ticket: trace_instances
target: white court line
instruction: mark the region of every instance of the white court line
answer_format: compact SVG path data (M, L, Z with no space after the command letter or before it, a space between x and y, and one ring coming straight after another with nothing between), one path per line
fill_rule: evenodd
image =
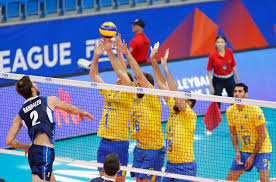
M148 170L144 169L129 167L121 166L121 170L129 171L138 173L142 173L150 175L163 176L161 177L176 178L186 180L194 181L207 182L227 182L226 180L212 179L210 178L196 177L185 175L176 174L157 171ZM103 167L103 164L92 161L85 161L70 159L66 158L56 157L55 160L58 161L68 163L76 164L80 164L88 166L99 167ZM23 156L25 155L24 152L16 151L5 149L0 149L0 153L15 155Z
M87 181L83 181L70 178L57 175L55 175L55 177L56 181L63 182L87 182L88 180Z

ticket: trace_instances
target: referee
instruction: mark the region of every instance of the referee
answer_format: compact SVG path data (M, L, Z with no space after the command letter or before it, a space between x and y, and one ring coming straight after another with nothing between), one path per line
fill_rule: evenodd
M233 97L233 93L235 84L235 82L233 74L235 75L237 83L239 83L240 82L236 68L236 63L234 59L232 50L228 48L225 48L226 44L226 39L224 36L220 35L216 37L216 49L209 55L209 59L207 68L210 85L210 89L212 93L212 94L216 95L221 96L222 94L223 89L225 88L227 93L229 97ZM212 76L212 70L214 70L213 78Z
M131 22L132 26L132 31L136 33L135 37L130 41L130 51L132 55L138 63L139 64L148 62L147 61L148 54L150 43L150 42L148 38L143 31L145 26L145 22L140 19L136 19L135 21Z

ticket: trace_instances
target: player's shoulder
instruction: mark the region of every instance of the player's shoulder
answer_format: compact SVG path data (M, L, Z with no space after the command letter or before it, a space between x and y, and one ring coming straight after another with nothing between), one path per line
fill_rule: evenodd
M94 178L89 181L91 182L103 182L104 181L102 177L96 177L98 178Z
M258 113L262 112L262 109L258 106L247 106L247 107L249 111L249 112L254 113Z
M234 105L229 106L226 111L226 113L231 113L235 111L236 109L236 104L232 104Z

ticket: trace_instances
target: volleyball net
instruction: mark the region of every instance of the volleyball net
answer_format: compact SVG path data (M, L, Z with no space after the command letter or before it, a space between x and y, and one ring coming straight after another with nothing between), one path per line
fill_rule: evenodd
M126 145L122 145L121 149L116 148L113 144L104 147L111 147L111 151L122 153L128 153L128 165L120 168L125 171L176 179L183 179L193 181L221 181L225 179L235 157L235 152L231 140L229 126L235 126L244 151L249 151L254 148L257 135L251 131L265 122L267 135L261 151L270 154L271 146L276 140L276 103L272 102L246 99L204 95L185 92L181 92L116 85L61 79L46 77L30 76L31 80L35 82L42 96L56 96L65 103L72 104L88 112L95 117L94 120L80 120L79 116L70 114L58 109L53 110L53 114L56 125L55 136L55 151L57 159L61 161L75 162L96 167L102 166L97 160L98 149L104 146L105 141L111 142L112 140L130 142ZM0 109L2 115L0 119L1 127L0 148L8 148L5 142L5 138L14 118L26 100L17 94L14 84L0 87L0 98L1 102ZM197 165L196 176L182 175L182 172L165 171L167 166L184 169L184 164ZM25 75L6 73L0 73L1 83L14 83ZM16 139L25 143L31 143L26 129L21 129ZM157 166L161 171L140 169L139 162L151 161L153 168ZM270 160L270 177L276 177L275 161ZM247 173L245 179L257 180L256 173ZM237 109L237 105L245 106L242 112ZM212 131L214 135L210 136L205 134L207 130ZM276 157L272 152L272 159Z

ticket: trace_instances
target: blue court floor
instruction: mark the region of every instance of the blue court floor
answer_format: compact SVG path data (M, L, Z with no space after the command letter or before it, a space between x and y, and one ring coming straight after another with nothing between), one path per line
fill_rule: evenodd
M205 128L203 122L203 117L198 117L194 141L194 148L198 169L197 176L218 179L225 179L235 155L230 138L227 123L225 119L225 114L222 114L223 120L219 127L214 130L212 136L207 136L204 134ZM87 136L58 141L56 143L56 156L69 158L73 157L82 160L96 160L96 153L100 139L100 138L94 135ZM8 182L27 181L31 181L31 174L27 159L21 156L17 156L6 154L0 154L1 164L0 177L4 178ZM90 167L62 162L55 162L53 168L58 182L63 182L67 181L74 182L82 182L87 181L91 178L96 177L98 173L95 167ZM251 172L247 172L241 177L239 181L250 182L258 181L258 174L255 167ZM276 139L276 127L271 125L275 122L275 119L267 118L267 128L273 145ZM273 151L272 156L270 178L276 178L276 153ZM133 151L135 143L131 141L129 151L130 163L132 163ZM70 148L75 145L74 151L70 152L68 147L70 144ZM162 123L164 132L166 123ZM127 177L127 180L134 180L134 178ZM271 111L265 111L265 115ZM92 143L94 145L88 145ZM86 142L90 141L90 143Z

